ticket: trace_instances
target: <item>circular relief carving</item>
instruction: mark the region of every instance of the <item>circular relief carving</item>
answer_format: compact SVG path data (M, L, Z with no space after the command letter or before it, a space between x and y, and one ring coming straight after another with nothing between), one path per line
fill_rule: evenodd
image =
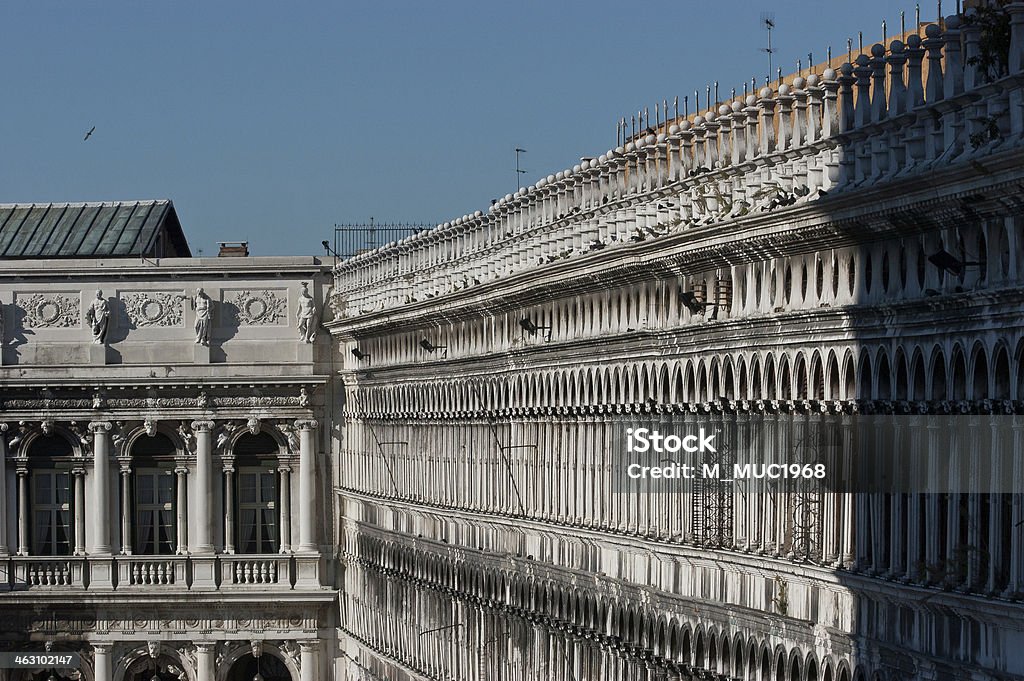
M303 620L301 616L294 616L288 619L288 623L291 628L298 628L303 624Z
M249 318L255 321L261 320L268 311L268 305L263 299L257 298L250 298L245 303L244 311Z
M250 628L252 620L248 619L237 619L237 623L240 628Z
M163 318L166 312L163 304L159 301L151 299L147 299L140 308L140 311L142 315L147 321L155 323Z
M47 300L40 303L35 310L37 319L45 325L51 325L58 321L61 316L62 311L61 307L51 300Z
M149 624L149 620L140 619L136 619L133 623L135 629L143 629L147 628Z
M199 627L200 621L199 619L188 619L183 623L189 628L194 629Z

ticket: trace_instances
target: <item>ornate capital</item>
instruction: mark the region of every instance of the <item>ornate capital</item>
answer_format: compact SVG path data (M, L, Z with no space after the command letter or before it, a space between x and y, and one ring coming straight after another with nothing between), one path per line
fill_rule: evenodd
M89 430L95 433L108 432L112 430L113 424L109 421L91 421L88 425Z
M300 431L307 430L313 430L317 428L319 424L315 419L299 419L294 422L295 428Z
M298 641L300 647L303 652L314 652L318 650L320 646L320 641L315 639L311 640L302 640Z
M216 644L209 642L199 642L195 643L195 647L198 653L208 653L213 654L216 648Z
M190 425L192 430L197 433L204 432L210 432L215 428L215 423L210 420L198 420L196 421L192 421Z
M92 643L91 646L93 650L94 654L109 654L113 648L113 644L107 643Z

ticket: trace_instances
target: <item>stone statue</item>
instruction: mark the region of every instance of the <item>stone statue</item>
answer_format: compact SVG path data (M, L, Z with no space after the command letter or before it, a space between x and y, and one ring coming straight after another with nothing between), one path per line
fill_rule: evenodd
M106 341L110 313L109 309L109 305L101 290L97 290L95 298L86 310L86 321L91 327L94 338L94 343L103 345Z
M300 339L306 343L312 343L315 339L319 322L319 316L315 302L308 291L308 284L303 281L297 307L297 323Z
M195 324L196 338L195 343L208 346L209 344L211 321L211 303L210 299L204 292L202 288L198 288L193 302L193 306L196 312L196 320Z

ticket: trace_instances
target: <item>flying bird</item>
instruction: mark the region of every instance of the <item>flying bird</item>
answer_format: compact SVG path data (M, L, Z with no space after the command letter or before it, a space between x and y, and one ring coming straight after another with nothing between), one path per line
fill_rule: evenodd
M92 135L96 128L96 126L92 126L92 127L85 135L83 139L83 141L85 141L89 139Z

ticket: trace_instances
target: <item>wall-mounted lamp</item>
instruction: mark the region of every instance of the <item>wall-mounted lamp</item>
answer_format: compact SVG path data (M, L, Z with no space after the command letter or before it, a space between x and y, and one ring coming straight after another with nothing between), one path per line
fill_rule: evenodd
M552 327L550 325L546 326L537 325L530 319L525 317L519 320L519 324L524 331L532 335L536 335L538 331L543 330L547 332L545 335L546 340L550 341Z
M962 278L964 272L967 267L980 267L982 263L978 262L971 262L963 261L945 250L940 248L938 252L928 256L928 261L938 268L949 273L955 277Z
M370 354L362 351L358 348L352 348L351 351L352 355L356 357L357 360L363 360L370 357Z
M435 345L426 338L422 338L419 344L421 348L428 352L433 352L438 349L446 349L447 346L443 345Z
M700 301L692 291L685 291L680 293L680 299L683 305L688 309L691 314L700 314L704 312L707 306L705 302Z

